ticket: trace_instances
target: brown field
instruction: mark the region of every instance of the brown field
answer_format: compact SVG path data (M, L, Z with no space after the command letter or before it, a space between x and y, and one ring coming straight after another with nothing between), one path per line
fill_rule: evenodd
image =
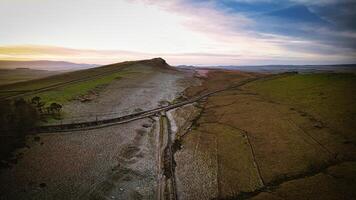
M192 129L181 139L182 149L176 153L177 170L177 177L183 177L178 187L182 192L182 199L197 199L230 198L245 199L249 198L258 199L351 199L356 196L353 189L356 183L355 174L356 145L337 131L347 128L351 131L347 120L342 124L338 124L340 129L334 130L335 124L329 127L327 121L314 116L310 109L298 106L297 102L273 98L281 96L263 88L263 84L268 84L272 81L286 78L294 79L294 75L288 74L250 83L243 87L227 90L209 97L198 105L202 110L201 114L195 119ZM229 86L247 78L253 77L253 74L248 74L218 71L209 73L208 78L198 87L192 87L187 90L187 96L204 91L218 89ZM342 117L346 120L350 117L346 112L335 116L329 115L326 119L334 119ZM321 104L315 99L313 103L307 108L316 108ZM318 87L327 95L333 95L324 87ZM345 90L345 87L338 87L334 86L332 92L336 91ZM349 111L355 108L348 104L339 106L346 106ZM296 96L301 95L294 91ZM293 90L293 85L288 88ZM317 79L316 84L320 84Z

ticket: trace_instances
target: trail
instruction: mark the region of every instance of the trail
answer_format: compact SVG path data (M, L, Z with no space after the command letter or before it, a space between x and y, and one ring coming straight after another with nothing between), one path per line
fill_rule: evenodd
M158 132L156 143L157 141L157 151L156 149L157 155L157 160L156 158L157 166L157 195L156 199L159 200L164 200L165 181L163 171L164 166L163 164L163 160L164 150L162 142L163 142L164 134L164 126L163 119L161 116L159 119L159 134Z
M157 190L157 199L160 200L166 200L164 199L174 200L178 199L177 196L176 186L175 169L174 153L173 148L174 140L172 136L171 127L170 122L164 111L161 114L159 122L160 124L160 130L158 138L159 139L157 147L158 153L157 163L158 167Z

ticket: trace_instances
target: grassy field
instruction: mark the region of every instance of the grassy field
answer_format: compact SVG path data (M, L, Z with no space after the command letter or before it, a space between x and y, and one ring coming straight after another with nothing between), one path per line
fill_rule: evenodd
M58 103L64 106L68 105L72 100L81 101L81 102L90 101L98 97L102 90L113 81L121 79L128 79L154 72L153 67L157 66L154 60L126 62L88 69L59 74L37 79L5 85L0 85L0 98L20 98L13 95L21 95L20 97L29 100L36 96L40 97L41 101L45 103L45 107L47 107L53 103ZM44 124L49 123L56 122L56 119L49 117ZM68 113L62 110L61 115L62 118L68 118Z
M63 83L73 81L84 79L94 79L112 74L117 72L128 71L144 72L148 70L149 66L155 66L157 69L167 67L166 63L162 63L162 60L158 59L150 59L152 60L130 61L124 62L97 67L89 69L74 71L38 79L28 81L5 85L0 85L0 91L5 91L9 90L13 91L30 90L35 90L41 88Z
M37 90L43 88L59 85L64 85L33 95L29 95L25 97L28 98L35 96L39 96L48 103L52 102L63 103L70 100L80 95L84 95L94 89L98 89L116 79L124 77L130 78L129 77L138 73L147 73L149 70L147 66L143 66L138 62L134 63L129 61L121 63L83 70L65 73L27 81L4 85L0 85L0 97L15 95L17 90L19 92Z
M121 63L115 64L90 69L74 71L75 72L69 72L56 75L38 79L6 85L0 86L0 91L3 90L33 90L54 85L81 79L85 79L90 78L95 79L95 77L110 75L112 73L118 72L128 66L133 66L132 62L125 62Z
M113 81L121 78L125 78L140 72L123 71L125 72L119 72L113 73L109 75L92 80L82 82L63 87L58 88L48 91L35 95L33 96L37 96L41 97L41 99L49 104L52 102L63 104L79 96L84 95L91 91L100 89L101 88Z
M310 113L326 122L346 136L351 138L356 142L356 134L354 134L356 117L356 74L342 74L326 73L324 74L301 74L286 76L270 80L263 80L252 83L247 88L275 101L295 106Z

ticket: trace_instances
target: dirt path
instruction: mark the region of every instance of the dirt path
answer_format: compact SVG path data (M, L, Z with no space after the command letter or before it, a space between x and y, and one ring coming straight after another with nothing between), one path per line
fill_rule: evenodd
M175 176L175 172L174 167L175 167L173 147L174 141L172 135L170 122L165 112L161 112L160 121L159 119L160 127L160 133L158 137L157 147L158 153L157 163L158 169L158 175L157 182L158 180L157 189L157 199L160 200L164 199L175 200L177 199L176 183Z
M164 118L160 117L159 122L159 133L157 136L156 142L157 146L156 150L157 154L157 160L156 158L157 166L157 200L163 200L164 198L164 189L165 181L163 173L163 156L164 148L162 147L163 145L164 128L163 119Z

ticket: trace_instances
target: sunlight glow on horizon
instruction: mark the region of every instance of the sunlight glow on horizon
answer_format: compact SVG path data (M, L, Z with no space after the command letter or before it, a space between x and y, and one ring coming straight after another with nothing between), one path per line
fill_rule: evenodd
M198 65L255 64L319 63L326 62L333 63L354 61L355 52L326 55L317 51L298 50L302 47L309 46L316 48L327 48L329 47L307 39L250 31L247 27L254 25L254 21L239 14L227 14L215 9L209 4L203 7L194 6L182 3L184 1L176 0L170 2L145 0L107 0L103 1L81 0L74 1L34 0L1 0L0 5L0 22L2 31L0 31L0 60L60 60L85 63L106 64L113 62L161 57L166 58L169 63L175 64L194 64Z

